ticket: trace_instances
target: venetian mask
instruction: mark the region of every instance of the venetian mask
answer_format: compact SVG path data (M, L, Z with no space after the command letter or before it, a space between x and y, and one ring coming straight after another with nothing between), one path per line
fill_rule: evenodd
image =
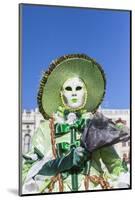
M64 105L69 108L74 109L79 109L84 107L86 102L87 94L86 87L84 83L80 78L76 77L75 78L71 78L65 81L65 83L63 85L61 93L62 100Z

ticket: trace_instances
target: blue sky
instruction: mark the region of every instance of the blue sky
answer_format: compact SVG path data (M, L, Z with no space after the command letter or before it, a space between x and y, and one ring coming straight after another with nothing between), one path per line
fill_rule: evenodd
M101 64L105 72L107 79L107 85L106 94L101 107L108 108L129 108L130 102L130 29L130 15L128 11L118 11L106 10L88 9L74 8L52 7L42 6L22 5L22 78L22 109L34 109L37 105L37 93L42 73L44 71L48 68L50 62L56 58L65 54L78 53L84 53L97 60L97 62Z

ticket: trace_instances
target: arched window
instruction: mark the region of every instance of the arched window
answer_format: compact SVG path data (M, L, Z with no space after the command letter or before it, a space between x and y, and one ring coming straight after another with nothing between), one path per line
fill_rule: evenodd
M127 154L125 153L123 153L123 158L127 158Z
M122 142L122 147L126 147L126 142Z
M30 150L31 138L30 134L26 133L28 134L25 134L24 139L24 153L26 153Z
M128 160L128 153L123 153L123 162L124 160L127 164Z

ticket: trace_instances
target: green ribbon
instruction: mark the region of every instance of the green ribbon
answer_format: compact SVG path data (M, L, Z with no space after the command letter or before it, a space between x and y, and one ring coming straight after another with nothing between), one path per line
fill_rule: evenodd
M74 143L70 144L67 142L63 142L56 144L58 145L60 150L65 151L69 151L70 150L72 146L77 147L81 146L80 145L80 140L76 140Z
M76 131L81 131L87 124L89 120L90 119L87 119L81 118L77 120L74 124L70 125L66 123L64 124L57 124L59 123L55 124L55 137L57 137L61 136L66 133L70 132L73 127Z

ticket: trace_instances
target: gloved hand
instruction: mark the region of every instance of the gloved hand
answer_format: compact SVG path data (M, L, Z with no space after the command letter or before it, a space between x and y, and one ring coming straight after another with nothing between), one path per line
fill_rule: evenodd
M89 156L88 157L89 153L90 152L86 151L83 147L79 147L75 148L73 151L72 149L73 157L73 166L71 167L80 167L85 163L83 162L87 161Z
M40 171L37 173L41 175L53 176L58 174L59 173L70 170L70 169L75 168L79 169L83 167L83 163L84 165L85 161L87 161L89 157L89 153L82 147L78 147L76 148L71 150L70 153L65 156L60 157L62 158L57 158L53 160L51 160L44 164L44 165Z

